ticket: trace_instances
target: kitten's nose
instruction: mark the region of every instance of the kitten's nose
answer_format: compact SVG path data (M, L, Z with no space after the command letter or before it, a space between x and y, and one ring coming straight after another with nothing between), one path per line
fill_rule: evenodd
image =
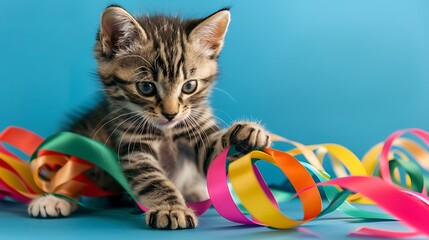
M174 117L179 113L175 112L177 113L162 113L162 114L168 121L172 121L170 120L174 119Z

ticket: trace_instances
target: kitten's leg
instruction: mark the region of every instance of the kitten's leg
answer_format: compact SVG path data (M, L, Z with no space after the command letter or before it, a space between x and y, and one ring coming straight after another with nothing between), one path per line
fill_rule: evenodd
M73 212L78 208L77 204L71 202L62 198L57 197L53 195L45 195L31 201L28 207L28 214L33 217L49 218L64 217L69 215Z
M209 198L205 176L202 172L198 170L197 163L196 165L194 157L192 162L186 158L185 162L180 166L176 166L175 174L172 178L172 180L176 186L182 194L186 202L196 202L206 200Z
M205 152L206 152L203 166L204 166L203 170L207 173L208 168L212 160L224 149L228 146L232 145L236 145L236 150L242 153L246 153L250 152L253 148L260 148L262 149L271 146L271 139L269 134L259 123L251 122L240 121L233 124L230 128L219 131L211 135L210 138L211 142Z
M271 146L271 141L269 133L258 123L241 121L234 124L223 134L221 138L221 142L222 148L232 145L236 145L236 150L242 153L246 153L250 152L253 148L260 148L262 149Z
M197 218L192 209L188 208L181 193L177 190L175 186L166 176L155 156L147 152L135 152L121 156L121 162L124 172L128 179L129 184L135 195L144 206L150 209L145 218L147 224L152 228L165 229L174 229L195 228L198 223ZM143 148L149 149L149 145L142 144Z
M194 181L196 182L191 183L187 186L188 188L183 192L184 198L185 196L186 201L191 202L197 202L205 200L207 200L209 197L206 182L203 178L202 180L197 180L201 182Z

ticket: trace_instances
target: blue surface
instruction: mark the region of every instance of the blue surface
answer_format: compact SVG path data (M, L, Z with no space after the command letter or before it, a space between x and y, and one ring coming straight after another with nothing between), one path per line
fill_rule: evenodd
M163 239L204 239L208 240L231 239L264 239L273 240L296 239L318 239L311 235L294 230L278 230L261 227L252 227L235 224L220 217L212 208L200 218L200 226L195 230L187 230L171 231L150 229L145 226L143 215L133 216L113 210L97 212L83 210L68 218L58 219L33 219L27 216L23 204L0 202L0 224L2 228L2 237L6 236L10 239L103 239ZM400 222L390 221L363 221L347 217L337 212L335 212L320 219L305 224L304 227L318 234L319 239L357 239L346 235L351 231L363 226L399 230L407 230L398 223ZM287 215L297 219L300 217L299 202L294 200L289 205ZM368 208L377 211L374 207Z
M134 13L161 12L192 17L203 17L225 6L232 6L232 20L220 62L221 75L212 100L216 114L228 124L240 118L261 120L269 130L304 143L336 142L347 146L359 155L397 129L411 127L429 128L429 112L427 108L429 85L429 1L369 0L290 1L230 0L219 1L199 0L164 1L154 0L136 1L115 1ZM94 75L96 65L92 55L92 49L101 11L112 2L79 0L71 1L2 1L0 5L0 129L10 125L17 125L29 128L45 136L54 133L73 110L86 106L96 98L100 88ZM81 213L69 219L53 220L38 220L27 218L22 204L0 203L0 222L2 226L2 236L13 236L17 238L45 237L49 239L104 236L103 238L196 238L218 239L224 237L282 239L306 236L293 231L279 231L262 228L245 228L225 221L212 211L203 217L200 229L175 232L145 230L140 217L118 216L110 212L94 213ZM328 221L316 221L306 225L329 239L345 236L349 230L361 225L382 225L397 229L398 223L363 223L349 219L335 219ZM272 174L272 180L279 174Z

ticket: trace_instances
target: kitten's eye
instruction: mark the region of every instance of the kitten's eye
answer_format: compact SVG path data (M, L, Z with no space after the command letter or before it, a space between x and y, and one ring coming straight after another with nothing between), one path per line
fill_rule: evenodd
M190 80L186 82L185 82L182 88L182 92L186 94L190 94L194 92L197 88L197 81L195 80Z
M156 88L154 84L150 82L141 82L137 83L137 88L140 93L145 96L153 96L156 92Z

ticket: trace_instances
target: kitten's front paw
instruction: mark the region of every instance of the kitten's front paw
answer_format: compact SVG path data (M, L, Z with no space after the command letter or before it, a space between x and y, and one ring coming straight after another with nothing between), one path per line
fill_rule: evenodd
M71 213L77 209L77 205L66 200L52 195L46 195L33 200L29 205L27 210L29 215L33 217L50 218L63 217L67 216Z
M257 148L263 149L271 146L271 141L270 136L266 130L260 125L256 123L250 122L237 122L229 129L225 135L223 135L222 140L223 147L229 146L231 145L235 145L237 151L244 153L250 152L252 149Z
M158 207L146 213L146 222L150 227L158 229L184 229L195 228L198 224L198 220L195 214L192 209L186 208L182 206L178 205L174 206L167 205Z

